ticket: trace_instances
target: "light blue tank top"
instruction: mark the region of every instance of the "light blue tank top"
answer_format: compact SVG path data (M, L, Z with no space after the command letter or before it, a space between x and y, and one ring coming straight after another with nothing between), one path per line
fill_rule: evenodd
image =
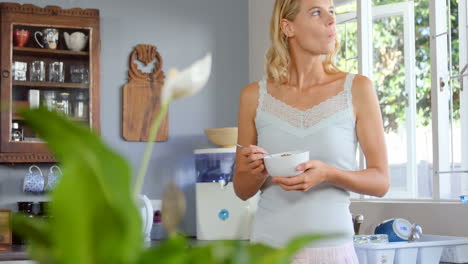
M336 95L307 110L299 110L275 98L267 92L266 80L259 81L259 101L255 119L257 134L257 144L269 153L276 153L297 150L310 150L310 160L318 160L344 170L357 170L356 154L357 146L357 139L355 131L355 119L353 110L351 90L354 74L348 73L342 91ZM329 239L311 244L310 247L332 247L341 245L351 242L354 234L351 215L349 209L349 192L343 189L328 183L322 183L306 192L298 191L286 191L273 183L269 177L262 187L257 211L254 218L251 233L251 241L263 243L275 247L282 247L291 239L299 235L314 233L342 233L341 238Z

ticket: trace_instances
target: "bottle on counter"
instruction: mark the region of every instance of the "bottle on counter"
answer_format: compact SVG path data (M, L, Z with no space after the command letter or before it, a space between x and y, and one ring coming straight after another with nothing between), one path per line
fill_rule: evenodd
M18 210L18 214L21 214L28 218L34 218L35 216L33 210L34 206L34 202L17 202ZM25 240L17 233L13 230L12 238L13 242L13 244L18 245L23 245L25 244Z
M39 202L39 210L37 214L38 217L44 218L48 218L49 216L48 212L49 202L44 201L40 201L42 202Z

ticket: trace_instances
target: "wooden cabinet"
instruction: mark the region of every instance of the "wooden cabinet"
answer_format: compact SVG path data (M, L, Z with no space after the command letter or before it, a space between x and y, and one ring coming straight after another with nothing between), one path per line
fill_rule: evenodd
M16 109L20 107L34 107L38 105L43 105L53 110L58 111L75 121L85 124L95 131L99 132L100 126L99 104L100 70L100 30L99 9L65 9L55 6L49 6L42 8L30 4L0 3L1 36L0 45L1 89L0 96L1 102L0 125L0 163L48 162L55 162L54 158L48 151L45 143L32 131L25 125L23 121L16 113Z

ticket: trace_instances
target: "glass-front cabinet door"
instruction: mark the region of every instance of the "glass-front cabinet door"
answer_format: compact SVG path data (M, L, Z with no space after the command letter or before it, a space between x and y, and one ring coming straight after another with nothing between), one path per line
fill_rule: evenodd
M50 7L40 8L33 5L22 5L14 3L0 3L1 11L1 79L0 149L0 162L51 162L55 161L54 157L48 152L47 147L43 140L27 126L22 118L18 115L17 110L21 108L35 108L41 106L46 107L52 111L56 111L74 121L90 127L93 131L99 131L100 126L99 113L99 60L100 48L99 25L99 11L95 9L62 9L58 7Z

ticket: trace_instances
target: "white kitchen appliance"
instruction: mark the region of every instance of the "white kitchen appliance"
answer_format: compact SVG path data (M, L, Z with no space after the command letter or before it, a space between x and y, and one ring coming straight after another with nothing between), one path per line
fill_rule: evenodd
M235 148L213 148L211 149L198 149L194 151L197 177L196 184L196 232L198 240L248 240L253 216L257 208L258 194L246 201L242 200L235 195L232 181L235 163Z

